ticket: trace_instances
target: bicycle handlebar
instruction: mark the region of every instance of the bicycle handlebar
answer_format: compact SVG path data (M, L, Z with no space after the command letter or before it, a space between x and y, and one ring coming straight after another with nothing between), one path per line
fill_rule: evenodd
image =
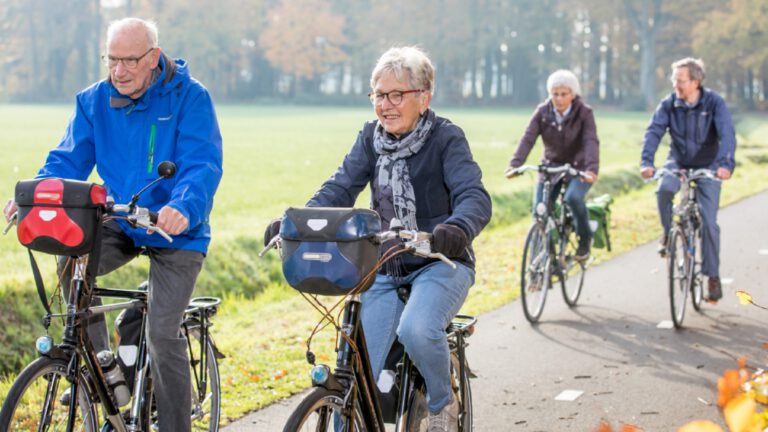
M661 179L664 175L670 175L679 177L684 181L689 181L701 179L708 179L716 181L722 181L716 174L716 172L708 168L690 169L680 169L660 168L654 172L654 176L644 181L647 183Z
M549 174L555 174L564 173L586 179L590 177L585 171L578 170L569 164L565 164L560 166L538 165L539 166L531 165L525 165L515 168L508 168L504 173L505 177L512 178L520 175L525 172L532 171Z
M155 226L159 214L146 208L128 204L108 204L107 209L107 215L112 218L122 219L127 221L131 226L136 227L144 228L151 232L156 232L169 242L173 242L171 236L161 228Z
M426 232L396 228L392 230L386 231L376 234L377 241L381 243L391 240L398 239L402 240L403 246L410 254L426 258L434 259L438 259L449 265L455 270L456 264L443 254L439 252L433 252L431 248L432 234ZM258 256L262 257L271 249L278 249L281 245L281 240L279 235L275 235L259 253Z

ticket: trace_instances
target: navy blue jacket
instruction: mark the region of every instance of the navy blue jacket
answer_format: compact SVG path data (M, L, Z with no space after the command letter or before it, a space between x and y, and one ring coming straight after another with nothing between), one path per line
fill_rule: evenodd
M707 168L711 169L724 168L733 173L735 166L734 154L736 147L735 132L731 116L722 97L710 90L702 88L699 101L691 108L673 93L659 104L645 133L641 164L642 167L653 167L655 154L662 138L668 129L672 141L668 158L675 161L681 168Z
M479 166L473 159L468 143L462 130L445 118L437 117L426 143L418 153L406 159L415 195L418 230L431 232L438 223L449 223L461 227L471 242L491 219L491 200L481 181L482 174ZM352 207L361 191L368 185L373 189L378 187L375 183L375 168L378 156L373 147L373 134L376 122L367 122L359 134L355 143L334 175L324 183L307 205L319 207ZM407 271L413 271L431 261L406 254L404 261ZM474 268L474 255L471 248L456 260Z

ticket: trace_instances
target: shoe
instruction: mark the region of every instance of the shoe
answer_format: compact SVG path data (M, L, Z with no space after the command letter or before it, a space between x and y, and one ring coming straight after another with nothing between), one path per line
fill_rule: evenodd
M589 245L589 244L585 245L579 245L577 249L576 253L574 257L575 260L581 262L585 262L590 257L591 249Z
M458 416L459 406L457 401L454 397L451 403L445 406L440 412L435 414L430 413L428 417L428 425L427 432L458 432Z
M669 240L667 235L664 235L660 240L659 245L658 243L657 251L662 258L667 256L667 249Z
M707 300L710 302L715 303L722 298L721 282L719 277L708 277L708 292L709 294Z
M70 405L71 397L71 387L67 387L60 397L59 402L64 406L68 406Z

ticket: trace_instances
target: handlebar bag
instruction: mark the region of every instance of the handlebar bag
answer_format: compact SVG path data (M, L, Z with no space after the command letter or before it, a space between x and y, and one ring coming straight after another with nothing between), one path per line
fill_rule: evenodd
M379 253L377 235L381 230L380 216L374 211L367 209L306 207L308 208L288 208L281 222L280 233L282 244L282 270L287 282L296 290L310 294L329 295L345 295L362 281L365 276L375 267ZM369 288L375 278L370 278L365 286L361 287L361 292Z
M93 249L101 223L100 219L106 205L106 190L103 186L87 182L55 178L46 178L19 181L16 185L15 200L18 208L17 235L21 244L33 250L56 255L71 256L87 254Z

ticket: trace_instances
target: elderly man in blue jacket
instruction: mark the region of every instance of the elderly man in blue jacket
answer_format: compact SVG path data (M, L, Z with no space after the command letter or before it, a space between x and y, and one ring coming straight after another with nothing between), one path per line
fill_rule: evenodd
M140 197L138 205L158 212L157 225L173 237L172 243L143 229L135 229L122 222L111 221L104 225L99 275L116 269L146 250L150 258L148 336L160 431L190 431L190 379L184 339L179 337L179 330L184 311L189 302L210 241L209 215L222 173L222 141L211 97L203 86L189 75L185 60L172 60L158 48L158 33L155 23L135 18L126 18L109 24L104 59L110 76L79 93L76 98L76 108L60 144L50 152L38 176L86 180L95 167L110 196L118 203L129 202L133 194L157 177L157 165L166 160L176 163L177 173L174 178L161 182ZM89 332L97 351L109 349L106 325L102 314L101 320L89 322ZM5 210L7 218L15 211L15 204L10 201Z
M673 169L680 168L708 168L714 171L720 180L729 180L735 168L734 156L736 145L735 132L731 116L722 97L702 85L705 76L703 63L700 59L686 58L672 64L672 81L675 91L661 102L657 108L645 133L641 165L641 176L649 180L654 174L654 156L664 134L669 131L671 142L670 151L664 167ZM702 273L708 277L709 301L718 301L722 296L719 268L720 231L717 221L721 184L716 180L702 179L698 181L698 197L702 219ZM681 186L679 179L673 176L664 176L657 191L658 208L664 233L659 249L662 254L666 253L667 236L672 222L672 199Z

